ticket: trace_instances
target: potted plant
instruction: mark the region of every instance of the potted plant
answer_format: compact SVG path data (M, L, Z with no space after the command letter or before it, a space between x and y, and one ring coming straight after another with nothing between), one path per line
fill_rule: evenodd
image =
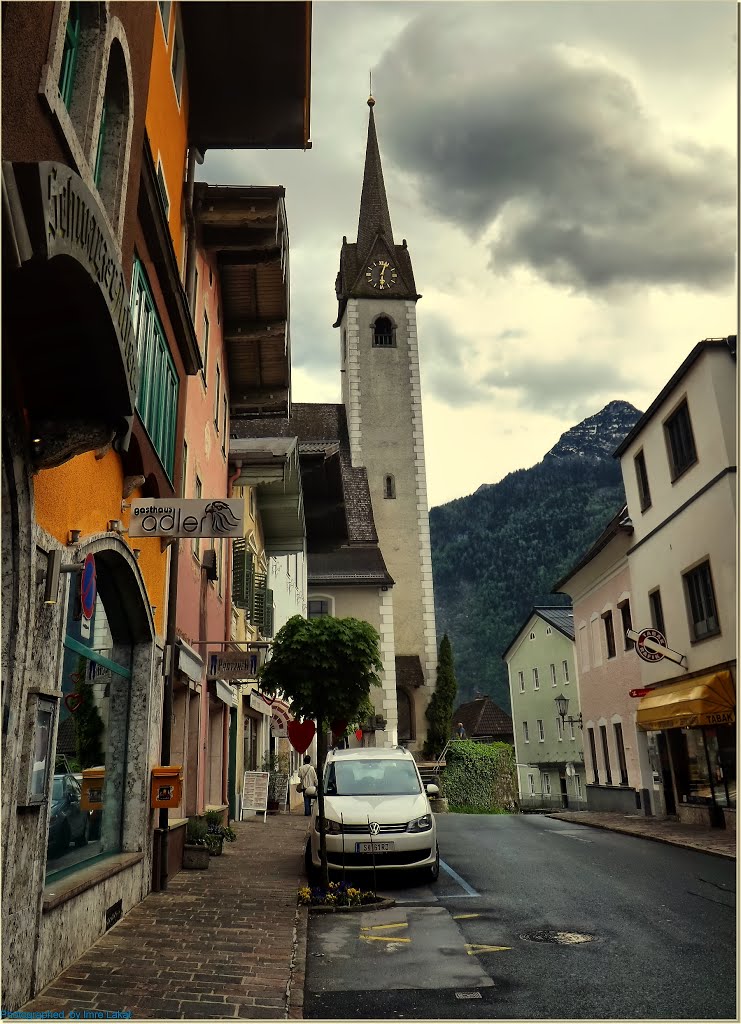
M183 869L207 869L209 864L209 849L207 841L207 827L206 822L198 818L189 818L186 829L186 838L183 850Z
M221 811L207 811L204 816L206 830L205 841L210 856L217 856L223 854L223 841L232 842L236 840L236 834L231 827L222 823Z

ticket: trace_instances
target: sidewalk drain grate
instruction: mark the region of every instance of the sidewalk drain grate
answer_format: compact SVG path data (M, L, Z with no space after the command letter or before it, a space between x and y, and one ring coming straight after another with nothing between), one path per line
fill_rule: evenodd
M455 991L455 999L478 999L482 998L480 991Z
M538 942L547 942L564 945L576 944L593 941L595 937L591 935L581 933L562 931L541 930L528 933L519 936L523 939Z

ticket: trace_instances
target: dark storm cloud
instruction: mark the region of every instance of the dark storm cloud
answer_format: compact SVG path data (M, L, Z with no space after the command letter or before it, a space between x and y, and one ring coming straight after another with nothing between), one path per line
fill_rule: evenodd
M625 374L613 363L582 358L573 358L556 363L547 363L540 361L522 361L518 363L509 363L504 367L487 373L482 380L482 384L495 391L515 391L522 407L541 411L565 413L588 406L592 406L601 399L618 393L627 394L634 390L636 382Z
M601 4L519 4L522 16L507 3L500 18L491 4L488 19L477 18L476 5L429 6L400 34L384 57L380 74L394 100L377 108L381 144L403 171L416 176L424 202L441 216L462 226L476 239L495 224L496 239L491 246L491 266L497 273L524 264L552 283L593 292L634 283L714 289L732 282L734 270L735 170L730 152L681 141L671 125L660 121L646 108L632 82L604 57L594 40L599 28L592 25L588 44L573 26L552 20L548 38L523 30L533 25L534 8L568 9L601 8ZM622 4L623 18L642 4ZM684 53L692 49L683 35ZM677 12L684 4L666 4Z

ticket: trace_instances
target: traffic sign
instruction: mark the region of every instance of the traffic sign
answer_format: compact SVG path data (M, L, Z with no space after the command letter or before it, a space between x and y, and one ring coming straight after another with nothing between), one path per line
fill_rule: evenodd
M82 611L83 615L86 619L91 620L93 616L97 594L97 587L95 561L93 553L87 553L81 574L80 588Z

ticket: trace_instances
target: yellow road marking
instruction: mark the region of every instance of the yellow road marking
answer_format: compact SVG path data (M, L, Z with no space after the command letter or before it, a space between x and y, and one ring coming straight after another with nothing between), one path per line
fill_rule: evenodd
M510 947L491 945L466 944L465 947L467 949L468 955L475 955L479 953L490 952L503 951L511 949Z
M381 941L391 943L409 943L412 941L410 938L394 936L382 936L362 934L361 933L360 938L366 941Z
M475 913L469 914L461 914L453 916L453 920L471 919L480 917L482 915Z
M387 924L372 926L361 926L361 932L373 930L384 930L400 928L408 928L408 922L400 923Z

